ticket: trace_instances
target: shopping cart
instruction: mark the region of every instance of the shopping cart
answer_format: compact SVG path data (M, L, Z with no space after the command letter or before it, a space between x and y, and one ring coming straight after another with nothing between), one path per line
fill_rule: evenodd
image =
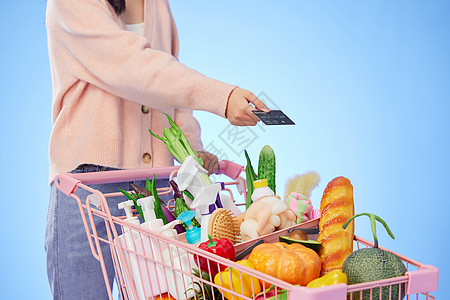
M119 291L122 299L140 300L145 299L200 299L205 300L214 299L300 299L304 300L387 299L435 299L430 293L437 290L439 271L436 267L419 263L399 254L395 253L405 264L407 271L404 276L353 285L340 284L318 288L309 288L293 285L245 266L210 253L184 242L181 234L178 239L173 239L140 226L134 225L120 217L112 216L107 205L108 198L124 195L120 192L105 194L89 186L95 184L143 180L147 178L175 178L179 167L167 167L150 169L124 170L77 174L63 173L56 176L55 181L58 189L75 199L78 204L92 253L101 265L109 298L114 300L112 289L109 282L100 245L107 243L110 247ZM240 175L244 167L228 161L220 161L219 172L231 180L224 183L224 190L220 193L227 193L238 206L246 204L234 198L235 193L242 195L241 199L245 199L245 181ZM318 227L318 218L279 231L235 245L235 251L242 258L246 258L254 245L263 242L277 242L280 235L288 235L290 230L298 228L305 229ZM214 268L225 266L235 271L227 283L220 280L216 282L206 274ZM107 236L99 236L94 223L94 217L103 219L107 229ZM354 244L357 249L374 246L371 242L355 236ZM85 189L91 194L82 200L75 194L76 189ZM200 257L208 262L208 270L204 272L198 270ZM257 297L253 282L260 281L263 290ZM159 195L172 193L172 187L158 188ZM407 298L392 293L399 287L405 292ZM389 290L389 298L381 298L383 288ZM167 206L172 210L174 202L170 201ZM381 295L375 298L375 294Z

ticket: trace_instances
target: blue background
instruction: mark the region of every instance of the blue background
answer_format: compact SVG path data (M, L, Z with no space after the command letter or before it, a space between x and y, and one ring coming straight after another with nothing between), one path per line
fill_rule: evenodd
M270 128L262 126L246 129L244 142L239 144L230 139L228 123L216 116L201 111L195 114L203 125L202 136L206 147L217 151L218 156L245 164L241 149L244 145L256 165L260 149L266 144L272 145L277 157L277 178L278 194L282 193L286 178L313 169L321 175L321 183L311 196L317 208L326 183L340 174L350 179L353 185L356 212L371 212L385 218L397 238L393 241L379 225L378 236L381 245L422 263L437 266L440 270L440 288L434 295L442 299L449 294L448 256L449 238L448 188L450 160L450 103L450 2L446 1L235 1L220 2L172 0L171 5L179 30L181 45L180 61L214 78L239 85L258 95L272 108L280 108L296 122L295 126ZM1 126L2 140L1 171L3 216L0 221L3 235L0 248L2 260L1 282L3 299L47 299L51 297L47 282L43 244L49 193L47 182L48 166L47 148L51 127L51 86L45 31L45 1L36 1L9 1L4 3L0 11L1 66L0 71ZM371 240L368 218L356 220L356 234Z

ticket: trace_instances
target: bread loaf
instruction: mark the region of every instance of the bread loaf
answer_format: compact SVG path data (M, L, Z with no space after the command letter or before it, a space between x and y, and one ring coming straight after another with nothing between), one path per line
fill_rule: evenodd
M330 181L326 187L323 194L320 205L320 210L321 214L319 222L319 230L318 241L322 243L319 255L322 261L322 275L341 267L346 257L353 252L354 224L353 220L345 230L341 227L350 217L354 215L353 190L353 186L347 178L343 177L338 177Z

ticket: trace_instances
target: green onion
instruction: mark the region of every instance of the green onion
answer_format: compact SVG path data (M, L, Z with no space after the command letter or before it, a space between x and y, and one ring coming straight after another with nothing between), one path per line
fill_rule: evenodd
M167 148L177 161L182 164L188 156L193 156L196 160L202 167L203 161L198 155L192 148L184 134L179 127L171 118L168 114L165 114L171 127L169 128L165 128L163 132L163 137L159 136L155 134L150 130L149 131L153 136L159 139L164 142ZM199 178L204 185L211 185L212 183L207 173L199 173Z

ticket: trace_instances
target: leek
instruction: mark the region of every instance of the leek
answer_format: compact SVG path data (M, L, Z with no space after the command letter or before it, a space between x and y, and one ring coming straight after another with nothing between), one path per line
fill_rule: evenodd
M169 128L165 128L163 132L163 137L159 136L155 134L150 130L149 131L153 136L159 139L164 142L166 146L170 153L174 156L176 160L182 164L188 156L193 156L198 163L203 167L203 160L198 155L192 148L184 134L177 124L174 122L168 114L165 114L171 127ZM204 185L211 185L212 182L206 172L197 174Z

